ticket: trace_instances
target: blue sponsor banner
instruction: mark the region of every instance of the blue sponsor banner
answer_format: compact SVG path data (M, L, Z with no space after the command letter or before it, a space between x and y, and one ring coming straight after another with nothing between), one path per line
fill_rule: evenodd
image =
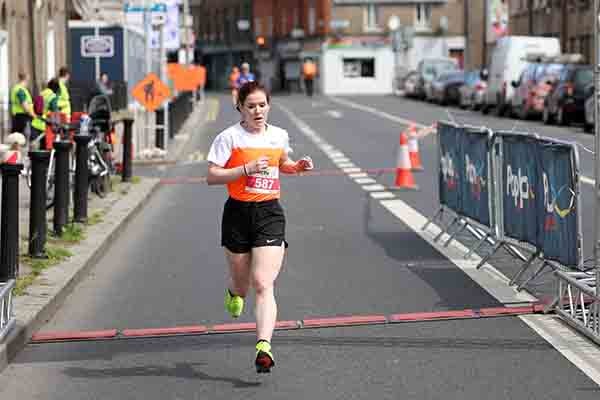
M539 179L537 157L537 138L523 135L502 135L502 162L501 167L502 181L499 188L502 194L503 214L503 228L505 236L537 247L538 234L538 216L536 200L539 194Z
M447 124L439 123L438 127L440 167L439 168L439 199L441 204L460 214L462 210L461 199L461 184L464 172L461 141L462 136L460 133L462 128Z
M462 214L483 225L491 228L490 213L490 205L489 201L491 184L488 180L488 173L489 167L488 156L490 149L490 139L487 132L467 128L462 130L462 148L464 175L465 177L461 182L461 210Z
M543 251L544 259L556 261L566 266L579 266L581 247L579 231L578 203L572 152L574 151L570 145L545 141L540 141L537 146L537 162L541 180L537 188L538 218L537 248Z

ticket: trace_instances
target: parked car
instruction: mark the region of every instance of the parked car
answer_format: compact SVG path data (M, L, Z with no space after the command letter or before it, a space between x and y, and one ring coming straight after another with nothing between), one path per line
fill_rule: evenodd
M451 58L445 58L425 58L419 62L417 69L418 78L416 86L417 98L424 99L431 96L431 82L439 76L447 72L457 71L458 67L455 59Z
M558 79L552 83L552 88L546 99L543 114L543 119L544 123L549 124L554 121L559 125L568 125L572 122L585 122L585 104L588 86L593 83L593 68L591 65L579 64L566 64L563 69Z
M512 81L511 84L515 89L511 104L510 113L517 116L522 119L527 119L533 116L540 117L544 109L544 101L551 88L551 83L557 79L564 66L564 64L554 62L554 58L543 59L536 56L535 61L529 60L517 81Z
M442 74L435 80L431 83L431 101L435 102L441 105L454 104L458 104L460 96L459 88L464 85L465 79L465 75L464 71L457 71L459 72L454 72Z
M479 109L483 103L483 99L487 85L487 70L473 70L466 73L465 78L465 82L459 89L459 106L462 108L471 108L475 110Z
M491 108L495 108L498 115L503 115L511 104L515 89L511 84L512 81L517 81L527 62L526 57L529 54L536 54L541 57L544 56L555 56L560 54L560 43L557 38L526 36L506 36L499 39L492 53L489 74L488 83L485 95L484 105L482 109L484 113L488 112Z
M585 113L584 131L590 133L594 130L595 126L594 105L594 96L595 94L593 85L590 85L586 90Z

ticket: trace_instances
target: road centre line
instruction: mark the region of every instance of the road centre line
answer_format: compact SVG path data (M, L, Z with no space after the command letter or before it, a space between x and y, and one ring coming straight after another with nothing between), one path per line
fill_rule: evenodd
M428 126L414 121L395 116L385 112L347 100L334 97L330 97L330 100L339 104L373 114L400 124L406 126L410 124L410 123L414 123L417 128L424 128ZM595 186L595 180L589 177L580 174L580 182L590 185Z
M440 228L435 224L431 224L427 231L420 230L427 220L423 215L400 199L396 198L388 200L379 200L380 204L443 255L497 300L502 303L535 301L536 298L524 292L518 292L512 287L508 285L509 280L506 276L491 265L487 263L480 269L475 268L482 259L475 254L468 260L464 260L464 255L468 249L461 243L456 240L447 248L440 244L445 242L449 235L445 234L440 242L434 242L433 238L440 232ZM600 348L569 328L555 316L543 315L544 316L530 315L517 317L528 326L597 384L600 385ZM334 147L330 145L292 112L283 105L278 105L302 133L310 138L320 138L319 148L333 149ZM360 172L360 168L350 168L342 170L349 175ZM390 193L386 197L394 194L387 192L376 192L380 193ZM376 193L371 192L371 198Z

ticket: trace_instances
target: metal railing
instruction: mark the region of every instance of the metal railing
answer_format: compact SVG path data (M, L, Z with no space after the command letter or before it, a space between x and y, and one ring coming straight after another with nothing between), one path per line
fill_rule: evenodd
M555 274L557 278L557 293L555 311L564 321L585 335L598 344L600 344L600 298L596 294L596 281L595 274L582 272L566 272L556 271Z
M1 286L0 287L0 341L1 343L14 326L16 323L16 318L14 317L12 300L13 300L12 290L15 285L15 280L10 280Z

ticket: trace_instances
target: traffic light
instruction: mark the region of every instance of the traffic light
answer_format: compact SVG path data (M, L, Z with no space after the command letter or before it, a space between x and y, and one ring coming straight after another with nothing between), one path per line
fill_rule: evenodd
M256 39L256 43L260 48L264 47L266 42L265 43L265 38L262 36L258 36Z

